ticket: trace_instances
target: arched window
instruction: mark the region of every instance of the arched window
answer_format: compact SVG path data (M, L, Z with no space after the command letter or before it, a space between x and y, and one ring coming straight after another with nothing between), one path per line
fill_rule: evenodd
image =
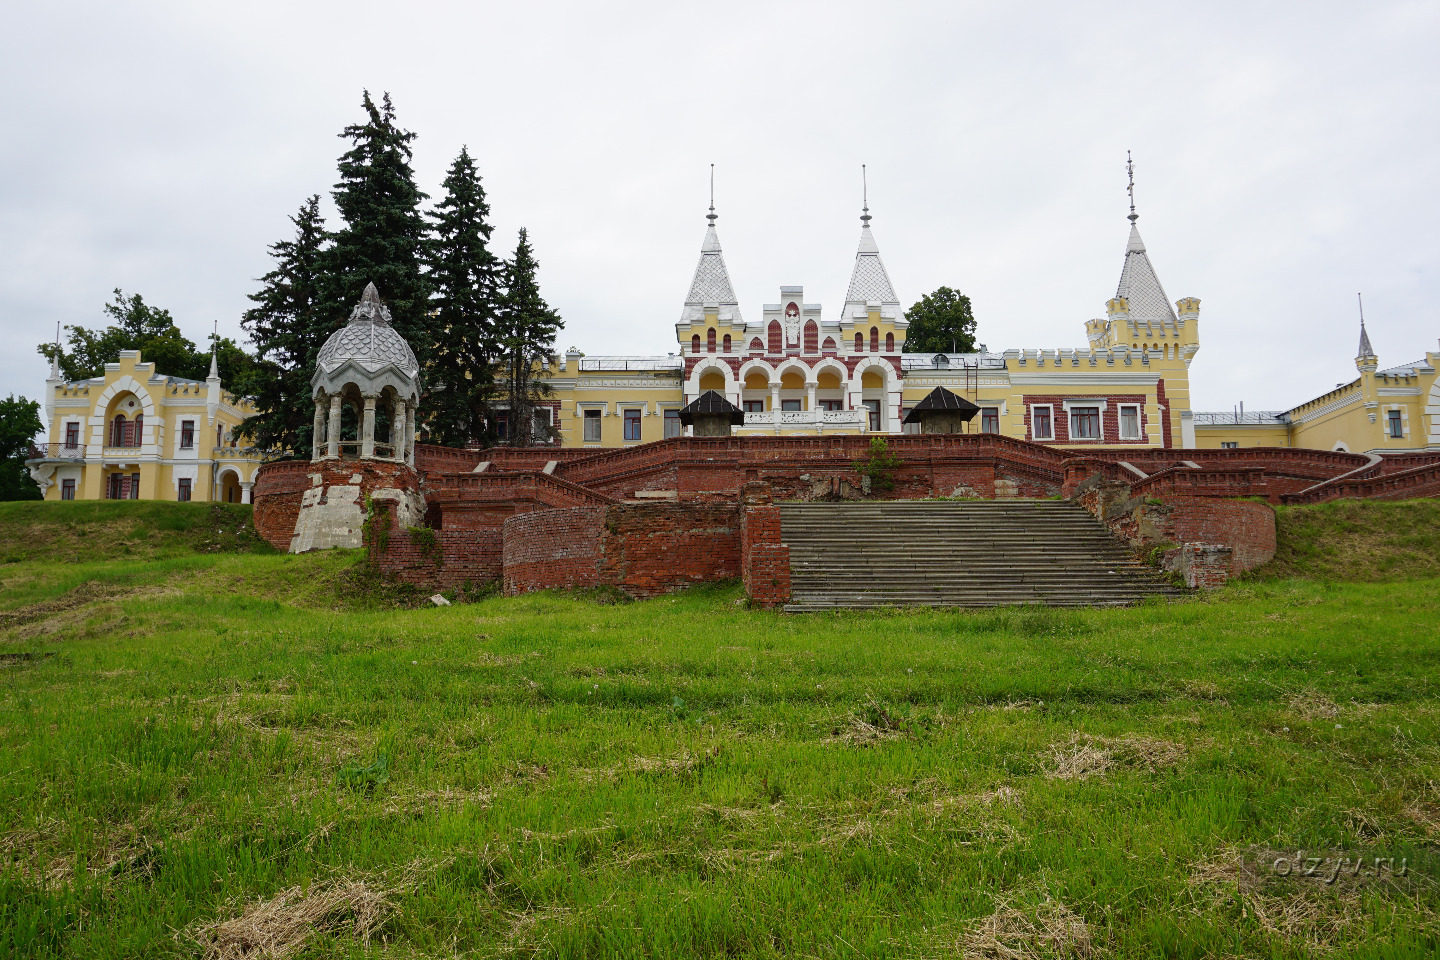
M749 348L751 352L759 354L764 352L764 345L760 338L756 337L750 341Z
M137 414L135 418L131 429L132 433L128 446L138 447L141 443L141 438L143 426L143 414Z
M870 332L870 353L879 353L879 335L878 328L874 327L871 327Z
M893 333L887 333L885 340L885 352L888 354L893 353L895 348L895 338Z
M768 349L771 354L780 354L783 350L783 333L781 325L778 321L771 320L767 330L768 336Z
M717 334L715 328L709 328L707 332L707 353L716 353L716 346Z
M731 353L732 349L732 338L730 334L726 334L723 339L723 352L727 354Z
M829 354L835 354L837 346L836 342L833 338L827 337L822 346L822 352Z
M948 368L949 364L949 360L947 356L943 354L937 354L934 358L934 363L937 368Z
M854 350L856 353L863 352L863 336L860 332L856 332L854 338Z
M692 335L691 349L692 353L698 354L700 351L700 338L698 334Z
M126 419L123 414L118 414L113 420L109 445L113 447L125 446L125 429Z
M813 320L806 322L804 329L803 342L803 349L806 354L813 354L817 352L818 346L818 326Z

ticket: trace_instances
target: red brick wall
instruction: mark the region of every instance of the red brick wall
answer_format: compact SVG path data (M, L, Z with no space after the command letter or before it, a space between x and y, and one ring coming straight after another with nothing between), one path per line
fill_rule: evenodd
M740 577L740 511L735 504L660 503L656 504L625 504L538 511L514 516L505 522L503 533L503 580L506 594L553 588L572 588L611 585L635 597L653 596L686 586Z
M745 485L741 539L741 568L747 595L758 606L773 607L789 602L791 595L789 548L782 543L781 508L772 502L772 491L766 483L752 482Z
M1231 547L1232 573L1239 573L1256 567L1273 558L1276 547L1276 525L1274 509L1265 503L1243 500L1174 497L1163 499L1164 505L1172 510L1169 517L1172 542L1218 544Z
M1148 437L1148 420L1145 406L1147 398L1144 394L1096 396L1096 401L1105 401L1105 409L1100 411L1102 438L1098 440L1070 439L1070 418L1063 405L1064 401L1078 399L1075 395L1025 395L1023 412L1027 440L1032 437L1031 408L1033 404L1050 405L1052 409L1052 425L1055 436L1053 440L1041 442L1072 445L1086 445L1115 444L1134 441L1122 441L1119 432L1119 404L1132 404L1139 405L1141 437Z
M325 460L319 461L287 460L264 464L258 469L252 494L257 532L276 549L285 550L289 548L299 514L301 498L313 485L350 485L354 476L359 475L362 494L368 495L372 490L389 488L416 491L421 483L416 472L405 464L374 460Z

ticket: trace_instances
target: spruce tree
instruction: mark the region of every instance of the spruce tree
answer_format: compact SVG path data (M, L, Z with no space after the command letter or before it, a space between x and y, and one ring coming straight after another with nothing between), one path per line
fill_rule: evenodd
M496 345L496 312L502 265L487 246L493 229L488 221L489 208L476 166L464 146L443 181L445 197L429 215L434 227L426 246L427 277L433 290L431 302L436 336L425 378L429 415L425 423L430 441L458 447L483 435L485 403L493 387Z
M522 227L514 257L506 263L506 287L498 320L502 385L510 423L509 442L520 447L546 440L549 436L535 436L534 415L537 403L550 392L549 386L536 375L543 371L543 365L554 353L555 336L563 326L560 316L541 298L537 276L538 264L528 240L527 231Z
M398 128L388 92L378 108L366 90L361 103L368 116L365 123L348 125L340 135L353 145L338 161L339 180L331 194L345 224L333 236L333 244L325 254L324 314L338 324L343 323L369 283L373 282L390 311L394 328L408 341L423 370L428 366L434 344L429 307L429 285L420 268L427 229L420 205L428 196L417 188L411 163L414 133ZM425 414L425 401L422 397L421 416Z
M246 419L239 432L261 447L289 447L299 456L310 455L314 420L310 384L320 349L331 332L345 322L345 315L335 315L326 309L323 294L327 236L319 208L320 196L312 195L291 219L295 227L294 239L279 241L269 247L276 266L261 278L262 289L248 297L257 305L246 311L241 322L257 351L256 369L236 387L252 400L259 412Z

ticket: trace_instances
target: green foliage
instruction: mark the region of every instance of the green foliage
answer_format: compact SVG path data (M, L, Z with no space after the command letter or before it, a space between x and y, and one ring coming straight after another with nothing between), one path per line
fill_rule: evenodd
M925 295L904 314L909 324L904 347L907 353L963 353L975 351L976 322L969 297L944 285Z
M889 451L887 441L882 437L873 437L870 442L868 459L854 461L853 467L861 476L869 479L869 492L873 494L894 489L896 473L904 462Z
M62 375L68 380L74 381L103 375L105 364L117 362L121 350L139 350L143 361L155 364L155 370L166 375L202 381L208 376L212 351L201 350L181 333L169 311L146 304L139 293L127 297L116 287L113 301L102 308L113 323L103 329L93 330L77 326L67 326L69 349L57 349L55 344L39 344L36 350L48 359L59 358ZM255 360L229 338L212 338L220 379L232 390L250 374Z
M365 791L371 791L389 782L388 768L389 764L388 754L381 752L372 764L365 766L352 766L341 768L337 775L337 782L344 786Z
M429 441L458 447L485 434L485 410L494 382L498 349L496 323L503 264L488 248L492 227L488 221L489 207L474 161L463 146L443 182L445 197L428 216L433 222L432 234L426 245L426 262L433 293L431 304L438 333L433 355L425 377L430 414L426 423Z
M384 554L388 548L391 523L389 510L380 502L366 495L365 502L365 518L362 524L362 541L365 546L367 561L374 564L379 555Z
M536 404L549 393L549 385L534 376L536 365L543 365L554 352L556 335L563 325L558 313L549 306L540 294L537 272L538 267L526 230L522 227L514 256L506 263L505 276L506 288L498 318L502 389L510 423L510 444L523 447L549 438L535 435L534 424Z
M412 527L406 527L412 544L420 551L421 555L427 558L437 567L443 562L443 551L434 530L428 527Z
M344 223L323 255L319 315L337 325L345 321L367 285L373 281L391 313L393 325L413 349L423 370L429 363L437 340L429 314L430 286L421 269L427 228L420 204L427 197L417 186L411 165L413 133L399 128L388 92L377 107L366 90L361 100L366 122L346 126L339 136L352 144L338 162L339 180L331 193ZM420 421L429 414L422 399Z
M77 500L0 504L0 565L40 560L77 565L124 557L134 561L211 554L272 554L276 551L255 532L251 505L201 502Z
M275 267L261 278L262 289L248 297L256 305L245 311L241 324L258 351L255 367L235 388L253 401L258 411L243 423L239 432L264 448L290 448L296 456L307 457L312 453L313 409L311 382L320 349L329 335L345 320L346 314L329 314L322 299L327 236L319 208L319 195L312 195L290 219L295 228L294 239L275 242L270 248Z
M35 438L44 428L39 416L39 403L12 394L0 402L0 501L41 500L42 493L23 463L30 453L30 448Z

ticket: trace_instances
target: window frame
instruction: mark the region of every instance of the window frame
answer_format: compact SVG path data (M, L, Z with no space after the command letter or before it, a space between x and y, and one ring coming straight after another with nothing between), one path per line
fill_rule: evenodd
M1103 429L1102 412L1103 408L1098 405L1078 404L1067 408L1070 418L1070 428L1069 433L1071 441L1080 440L1099 442L1103 440ZM1084 420L1089 423L1092 413L1095 434L1091 435L1078 429L1078 425Z
M73 478L61 478L60 499L73 501L75 499L76 487L76 480Z
M663 439L671 439L683 436L684 428L679 418L680 410L674 407L663 409Z
M1033 404L1031 408L1031 437L1033 441L1052 441L1056 439L1054 410L1052 404ZM1043 412L1047 430L1045 435L1041 435L1038 430L1038 415Z
M1404 422L1402 412L1398 409L1391 409L1387 411L1387 434L1389 439L1404 439Z
M81 429L81 425L79 421L67 421L65 424L65 431L64 448L72 450L78 449L81 445L80 441Z
M1117 427L1119 439L1123 441L1128 440L1143 441L1143 426L1141 409L1139 404L1131 403L1117 404ZM1125 417L1127 411L1134 411L1135 431L1132 435L1125 432Z
M177 478L177 502L191 502L193 497L192 478Z
M590 408L581 410L582 426L582 443L599 443L603 441L603 422L604 410L597 408ZM591 436L591 423L594 423L594 437Z
M996 406L981 406L980 411L980 433L993 434L1000 434L1000 408Z
M625 442L640 442L643 435L643 420L644 412L643 408L626 407L622 409L623 432L622 437Z
M751 400L742 400L742 411L745 413L761 413L765 412L765 400Z
M195 445L195 421L192 419L186 419L181 421L180 428L179 449L184 450L194 449Z
M881 417L882 409L881 405L883 401L876 399L864 399L863 403L867 411L867 429L871 432L881 432L883 429L883 423Z
M1238 449L1239 445L1238 441L1221 441L1220 446L1223 449Z
M785 399L781 399L781 412L803 412L803 401L797 398Z

